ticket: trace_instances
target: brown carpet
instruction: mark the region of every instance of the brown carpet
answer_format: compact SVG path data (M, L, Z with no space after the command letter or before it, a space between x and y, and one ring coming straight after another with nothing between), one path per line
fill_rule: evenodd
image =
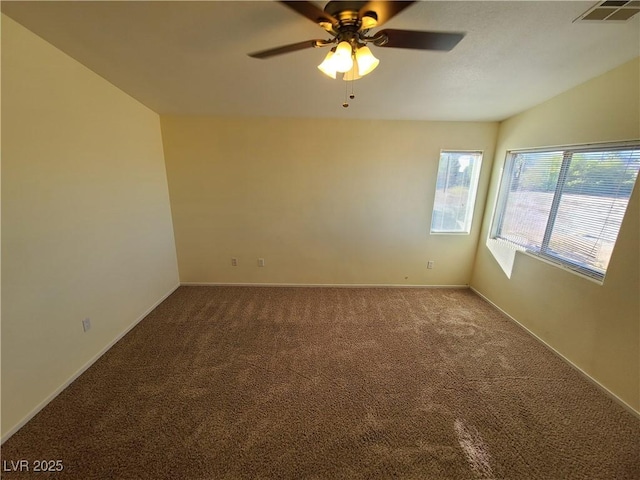
M469 290L437 289L280 288L254 287L181 287L2 447L2 460L62 459L65 469L56 475L4 472L3 478L118 479L515 479L640 479L640 420L625 410L525 332Z

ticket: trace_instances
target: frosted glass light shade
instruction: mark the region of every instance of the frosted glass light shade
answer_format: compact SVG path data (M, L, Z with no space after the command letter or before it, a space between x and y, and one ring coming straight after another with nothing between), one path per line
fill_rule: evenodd
M322 63L317 67L321 72L334 79L336 79L336 70L332 59L334 55L334 51L329 51Z
M375 57L367 46L364 46L359 48L356 52L356 60L358 67L358 72L360 76L366 75L375 69L379 65L379 60Z
M349 81L356 80L362 78L360 74L358 72L358 67L356 63L354 63L352 67L349 71L344 73L343 78L344 81Z
M341 41L338 45L334 54L331 60L337 72L347 72L353 67L352 49L351 45L345 41Z

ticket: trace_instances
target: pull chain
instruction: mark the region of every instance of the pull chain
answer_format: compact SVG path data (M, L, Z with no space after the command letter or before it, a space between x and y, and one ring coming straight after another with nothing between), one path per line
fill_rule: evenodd
M349 104L347 100L348 86L349 81L345 81L345 96L344 101L342 105L344 108L348 108L349 106ZM343 75L347 75L347 73L346 73Z
M353 79L352 79L345 82L345 99L342 105L344 108L348 108L349 104L347 100L348 89L349 83L351 86L351 92L348 96L348 98L352 100L355 99L354 86L353 87L354 81Z
M352 76L346 77L345 86L345 97L344 101L342 105L344 108L348 108L349 104L347 100L347 94L349 99L353 100L355 97L354 89L353 85L355 73L353 72L353 68L357 68L356 65L357 65L355 55L353 55L353 65L354 65L350 71ZM351 85L351 92L348 96L348 89L350 83ZM343 82L345 77L350 73L345 71L343 78Z
M354 81L353 77L350 81L351 85L351 95L350 93L349 98L353 100L355 98L354 89Z

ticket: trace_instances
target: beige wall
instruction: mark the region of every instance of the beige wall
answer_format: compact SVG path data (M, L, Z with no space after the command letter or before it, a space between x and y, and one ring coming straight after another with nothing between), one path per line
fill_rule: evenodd
M483 206L497 131L496 123L469 123L287 119L182 117L162 116L162 127L181 281L212 283L460 285L469 284L483 207L477 208L471 235L429 235L439 155L441 149L480 149L486 152L477 200ZM265 268L257 267L257 258L265 258ZM426 268L428 259L436 262L433 271ZM231 257L238 258L239 266L231 267Z
M504 273L486 246L499 181L507 150L521 148L636 139L640 138L640 63L637 59L508 120L501 124L489 194L471 286L507 312L528 329L633 408L640 410L640 186L636 185L613 253L604 284L600 285L524 254L517 253L510 280Z
M470 123L237 118L162 117L162 140L158 116L11 20L2 15L2 431L3 439L177 285L176 245L182 282L225 283L471 285L630 405L640 411L640 331L639 278L640 188L635 190L603 287L525 255L518 255L509 280L485 245L506 149L640 138L638 85L640 67L637 60L502 123ZM428 235L440 149L481 149L485 154L471 235ZM83 334L80 320L90 316L93 329ZM266 258L266 267L257 267L257 257ZM428 259L436 261L434 270L425 269ZM171 193L172 228L166 179ZM231 267L231 256L239 259L238 267Z
M178 285L178 279L160 127L159 116L3 15L2 23L2 436L7 436L157 302ZM90 316L92 329L84 334L80 322Z

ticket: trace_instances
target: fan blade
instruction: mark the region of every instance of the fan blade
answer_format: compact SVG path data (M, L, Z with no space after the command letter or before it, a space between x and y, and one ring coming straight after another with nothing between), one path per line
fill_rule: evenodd
M441 32L416 31L389 29L377 32L376 36L383 34L387 36L388 41L377 46L385 47L427 50L450 51L460 42L465 35L464 33Z
M412 5L416 1L370 1L360 8L359 15L360 19L366 12L375 12L377 16L377 26L380 26L388 21L403 10Z
M307 41L296 43L261 51L248 54L250 57L262 59L274 56L292 52L308 48L315 48L319 43L324 43L324 40L307 40Z
M338 20L329 14L320 9L310 2L306 1L281 1L279 2L290 8L299 14L319 25L326 30L331 32L335 32L339 26ZM330 24L331 28L324 27L321 23Z

